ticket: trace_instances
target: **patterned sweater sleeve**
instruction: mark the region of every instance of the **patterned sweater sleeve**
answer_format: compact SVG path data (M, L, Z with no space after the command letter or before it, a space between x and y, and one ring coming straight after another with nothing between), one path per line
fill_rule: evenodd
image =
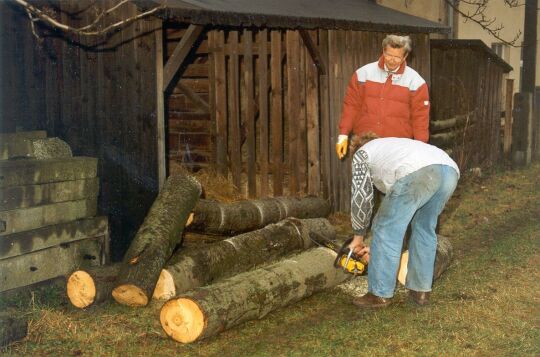
M374 202L374 193L371 175L368 164L368 155L364 150L360 149L354 154L352 165L351 219L353 234L365 236L371 218Z

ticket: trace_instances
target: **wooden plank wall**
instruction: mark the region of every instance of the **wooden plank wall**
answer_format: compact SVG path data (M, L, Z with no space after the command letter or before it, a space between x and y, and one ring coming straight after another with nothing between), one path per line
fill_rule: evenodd
M120 259L143 219L158 191L157 175L155 45L153 29L157 27L155 20L138 21L109 38L72 38L71 42L56 37L45 37L40 43L33 37L26 14L1 1L2 27L2 45L11 51L2 49L2 74L3 78L1 90L3 98L2 115L2 131L45 129L49 136L56 136L68 142L75 155L99 157L100 196L99 211L110 218L111 246L114 260ZM95 18L94 1L60 2L61 11L60 19L73 26L88 24ZM109 17L109 22L135 15L137 10L129 3ZM111 0L99 2L100 9L109 8L118 2Z
M454 159L462 169L480 166L490 166L500 158L501 144L500 132L502 104L503 68L495 62L490 60L485 53L474 48L454 47L437 47L431 49L432 67L432 83L431 90L432 102L431 125L431 143L445 149Z
M213 111L201 112L191 103L184 101L182 107L174 103L183 95L173 92L169 100L169 162L171 168L178 163L195 170L203 168L213 169L229 178L247 197L315 194L328 198L336 210L348 211L350 206L350 156L341 161L337 160L334 147L346 87L355 70L362 65L377 60L381 52L381 42L386 34L374 32L313 30L308 32L329 72L321 74L297 30L256 29L221 29L208 29L203 41L186 65L180 81L192 80L191 67L200 66L200 85L193 81L188 84L204 98L213 98ZM421 74L428 79L430 74L428 36L424 34L412 35L415 46L415 55L410 58ZM179 43L182 32L169 30L167 43ZM188 144L191 152L191 163L185 160Z

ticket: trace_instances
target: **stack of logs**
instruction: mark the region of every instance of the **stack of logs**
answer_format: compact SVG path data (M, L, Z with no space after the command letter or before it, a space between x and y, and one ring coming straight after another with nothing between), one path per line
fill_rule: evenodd
M327 248L313 247L308 233L314 231L330 239L336 238L335 230L325 217L330 213L330 206L324 199L309 197L300 199L284 197L245 201L227 204L200 199L201 185L188 175L170 176L135 237L122 262L118 264L74 272L68 279L67 294L72 304L81 309L107 300L111 295L120 305L160 307L160 322L166 333L176 341L187 343L211 336L246 321L263 317L272 311L344 282L350 275L332 266L336 254ZM184 230L234 236L206 246L178 248ZM167 301L163 304L148 304L151 298Z

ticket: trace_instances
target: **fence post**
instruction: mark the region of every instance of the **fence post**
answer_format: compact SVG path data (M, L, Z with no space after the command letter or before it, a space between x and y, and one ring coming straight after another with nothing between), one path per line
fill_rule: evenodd
M535 129L535 137L534 135L535 141L534 146L533 159L536 161L540 160L540 87L536 87L535 90L533 106L533 126Z
M512 113L513 93L514 79L506 79L505 116L504 128L503 149L503 154L505 159L509 158L512 141L512 125L513 127L512 118Z
M532 93L525 92L527 93L516 93L514 96L514 108L512 112L514 120L513 124L512 147L512 164L519 166L527 166L531 163L533 134L533 106Z

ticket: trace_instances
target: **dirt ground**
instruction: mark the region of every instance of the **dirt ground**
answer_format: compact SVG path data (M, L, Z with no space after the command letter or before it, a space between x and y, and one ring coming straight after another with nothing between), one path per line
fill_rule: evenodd
M262 319L243 324L212 338L186 345L179 344L164 335L152 309L131 309L111 302L88 310L76 310L67 303L61 284L40 289L0 304L5 307L9 305L30 318L28 337L0 351L4 355L52 356L166 356L177 355L200 356L356 356L360 355L377 356L399 355L456 356L540 356L540 163L526 169L518 170L494 170L480 177L465 175L441 218L440 233L450 238L455 249L455 258L450 268L434 286L431 307L418 308L407 302L405 290L398 289L392 306L379 311L360 311L351 304L351 294L342 289L334 289L317 294L294 305L271 313ZM347 229L348 216L337 214L331 220L342 229Z

